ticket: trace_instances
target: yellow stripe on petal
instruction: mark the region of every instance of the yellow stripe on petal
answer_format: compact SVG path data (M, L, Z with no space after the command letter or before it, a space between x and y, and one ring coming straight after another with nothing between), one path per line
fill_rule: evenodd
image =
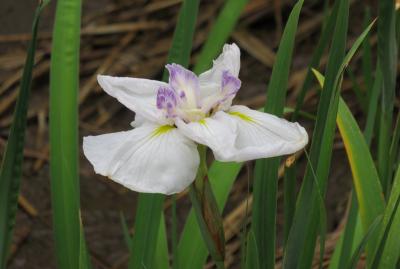
M231 115L236 116L240 118L245 121L254 123L255 121L254 119L249 116L237 111L232 111L228 113Z
M201 125L206 125L206 123L205 119L202 119L198 121Z
M170 125L164 125L159 127L154 130L151 137L154 138L152 137L157 137L164 134L168 133L170 131L175 128L174 126Z

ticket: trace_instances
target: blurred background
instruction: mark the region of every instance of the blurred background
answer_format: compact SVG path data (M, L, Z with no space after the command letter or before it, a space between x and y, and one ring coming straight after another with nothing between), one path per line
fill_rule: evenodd
M161 79L181 1L174 0L84 0L83 6L80 65L80 137L129 129L135 115L101 90L96 81L96 74L102 74ZM10 268L42 269L55 268L50 198L48 130L48 81L50 61L51 35L55 6L54 2L44 10L40 30L28 118L24 168ZM133 222L137 194L95 174L88 161L81 156L81 207L87 242L95 268L108 269L126 268L129 253L122 234L120 212L124 213L130 226ZM229 41L238 44L242 52L242 65L240 75L243 85L234 102L256 108L263 106L266 96L266 90L276 51L287 17L295 2L291 0L249 0ZM36 0L2 0L0 4L0 153L3 154L11 121L24 61ZM301 14L288 90L287 107L294 107L296 98L303 81L307 65L318 40L324 16L324 1L305 1ZM343 145L338 135L336 140L326 202L328 213L328 234L325 254L327 259L331 254L345 215L347 201L351 186L351 175ZM253 163L249 163L242 171L235 184L224 212L224 221L227 243L227 261L231 268L239 268L240 230L249 218L251 207L251 184ZM195 35L192 57L193 63L224 1L202 0ZM352 88L357 85L364 90L359 61L357 55L350 66L351 75L346 75L342 90L343 96L362 127L365 120ZM376 1L352 0L351 5L349 44L363 31L365 10L369 6L372 19L376 16ZM184 192L178 196L178 225L182 227L191 203ZM315 113L318 99L314 91L309 91L304 108L309 113ZM282 198L280 194L278 202L278 243L282 232ZM376 47L376 37L373 33L369 39L375 53ZM167 216L171 214L170 209L171 201L167 198L165 208ZM307 118L301 118L301 123L306 127L312 126ZM282 250L278 249L277 259L281 258ZM327 61L324 56L321 69ZM299 176L304 173L299 168ZM167 217L167 226L171 225Z

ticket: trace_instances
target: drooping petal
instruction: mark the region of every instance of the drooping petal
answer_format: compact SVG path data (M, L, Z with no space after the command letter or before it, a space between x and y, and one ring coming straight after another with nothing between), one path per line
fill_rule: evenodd
M193 109L198 108L200 104L198 103L199 99L199 84L197 76L192 72L177 64L169 64L165 67L169 70L169 84L175 91L180 101L180 106L184 108Z
M205 118L199 121L186 123L182 120L178 118L174 121L179 130L186 136L200 144L206 145L213 150L214 155L217 160L219 160L230 157L233 153L235 140L236 136L236 124L231 121L226 121L224 115L223 117L224 112L220 111L211 117Z
M230 74L237 78L240 70L240 50L237 45L233 43L224 45L222 54L213 62L213 67L209 70L199 75L200 90L201 97L204 98L217 92L220 88L224 71L229 71Z
M132 190L140 192L170 194L179 192L183 190L194 180L199 163L199 157L195 143L180 133L178 129L168 125L164 126L160 126L145 124L145 125L129 131L93 136L84 137L83 146L84 154L94 167L96 173L106 176Z
M100 85L108 94L116 98L121 103L131 110L147 119L147 120L161 124L165 124L169 122L165 117L163 111L159 110L156 105L156 100L157 92L160 87L168 87L168 84L160 81L136 78L122 77L116 77L99 75L97 78Z
M237 126L237 134L233 151L223 155L223 161L234 161L239 162L262 158L276 157L277 156L291 154L303 148L308 142L308 136L306 130L297 123L293 123L273 115L250 109L244 106L232 106L228 113L221 114L223 121L230 122L234 122Z

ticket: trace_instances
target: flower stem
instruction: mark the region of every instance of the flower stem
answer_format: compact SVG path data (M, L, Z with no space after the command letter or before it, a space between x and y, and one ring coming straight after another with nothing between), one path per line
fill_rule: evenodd
M200 157L200 163L195 181L193 183L190 188L190 196L199 226L204 240L210 254L218 269L224 269L225 244L224 232L223 228L222 219L215 197L212 191L211 186L208 180L207 173L206 150L206 146L199 145L198 149Z

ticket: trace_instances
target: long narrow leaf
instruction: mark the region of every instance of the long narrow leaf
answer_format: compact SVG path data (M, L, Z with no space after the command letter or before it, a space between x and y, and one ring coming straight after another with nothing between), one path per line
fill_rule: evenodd
M203 268L203 265L206 260L208 253L196 220L194 210L191 210L185 224L178 247L179 257L179 268L189 268L194 269L199 268L199 269ZM214 161L209 170L208 175L212 189L216 198L219 209L221 211L225 204L234 181L243 165L239 163L223 163Z
M0 173L0 268L4 269L6 266L9 249L14 227L16 211L22 173L23 151L24 146L26 122L28 106L34 62L37 39L37 33L41 11L48 2L47 0L39 3L34 16L32 27L32 38L29 44L19 92L19 95L15 109L13 121L10 131L7 145L3 157Z
M398 48L396 42L395 2L390 0L379 1L378 18L378 61L383 80L382 86L381 103L378 149L378 169L384 192L388 193L391 180L391 168L387 162L390 146L392 127L393 111L396 85L397 63L397 54Z
M341 97L340 97L337 118L337 122L346 150L353 176L353 184L354 184L360 210L361 219L365 232L370 229L370 227L375 220L382 214L385 205L382 195L382 189L380 183L379 177L367 144L351 112ZM371 247L370 250L371 252L377 244L376 237L371 236L372 239L369 239ZM321 85L323 85L323 76L315 70L314 71Z
M197 63L194 69L194 73L199 73L205 71L211 65L212 61L218 54L220 50L226 41L233 30L239 18L241 12L248 1L249 0L227 0L223 8L213 26L210 33L206 43L203 47Z
M295 110L292 116L292 121L296 121L301 114L301 109L305 97L313 82L313 77L312 68L317 68L319 64L324 51L328 45L336 23L337 14L340 2L336 1L328 17L328 1L325 1L325 13L326 15L323 23L322 32L312 56L307 72L306 76L297 98ZM285 170L285 175L284 186L285 190L284 195L285 202L284 203L284 212L285 216L284 221L284 230L285 246L286 244L290 229L292 225L293 218L296 200L296 193L290 193L286 190L294 190L296 183L296 171L297 163L295 162Z
M316 175L323 196L324 196L331 158L338 101L337 93L340 85L337 82L337 78L342 72L340 68L344 60L349 4L348 0L340 0L330 54L326 72L327 75L326 80L319 103L316 124L314 131L310 153L311 164L316 170ZM296 211L286 247L283 265L284 268L310 268L314 252L316 237L318 229L319 211L317 200L317 194L313 176L308 165L297 203Z
M58 268L86 268L86 248L82 232L79 209L79 189L78 148L78 104L77 100L79 84L79 56L80 38L81 0L61 0L57 2L56 15L53 33L53 39L51 61L50 86L50 162L53 221Z
M400 166L399 166L396 174L391 194L389 199L388 204L383 217L383 223L379 238L380 246L377 250L372 268L397 268L396 266L399 260L400 256L400 241L398 240L398 236L400 232Z
M277 205L277 192L278 172L280 161L280 157L256 161L256 174L254 182L254 198L252 220L252 227L256 240L259 257L258 257L260 268L274 268L275 264L276 211ZM281 40L272 72L271 79L267 91L267 101L265 105L264 111L278 116L283 116L287 86L293 51L296 32L301 9L303 4L303 0L299 0L295 5L289 17Z

